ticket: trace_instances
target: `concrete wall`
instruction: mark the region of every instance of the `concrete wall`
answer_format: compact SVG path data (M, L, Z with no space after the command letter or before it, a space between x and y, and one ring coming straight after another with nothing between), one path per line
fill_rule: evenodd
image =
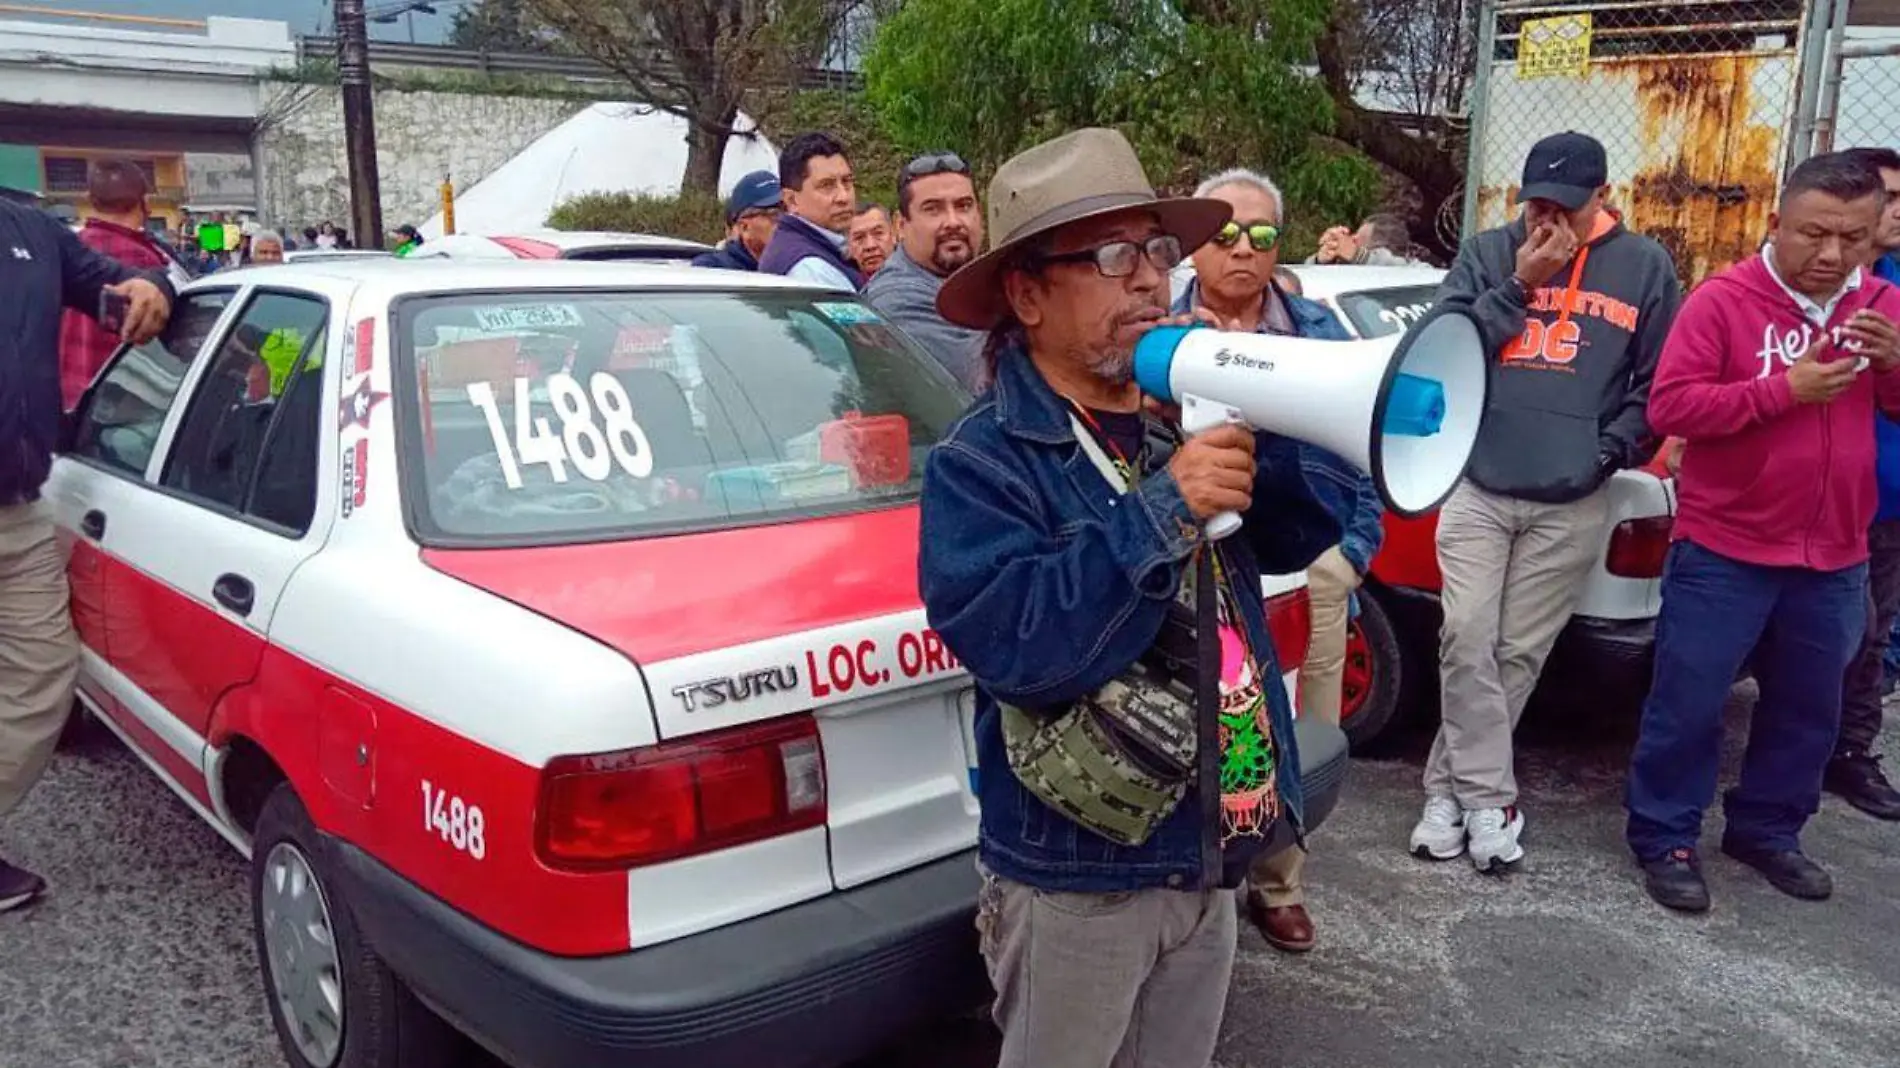
M452 173L457 189L466 189L586 105L576 101L434 92L385 91L376 94L375 116L382 201L385 229L426 220L439 209L439 186L445 172ZM272 224L297 231L327 219L348 226L348 182L340 93L335 87L266 82L262 87L261 122L257 137L264 219Z

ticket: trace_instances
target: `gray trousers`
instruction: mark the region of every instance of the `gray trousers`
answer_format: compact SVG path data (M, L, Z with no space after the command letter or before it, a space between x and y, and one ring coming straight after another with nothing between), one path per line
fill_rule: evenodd
M40 777L52 754L70 711L78 667L79 643L71 620L65 558L58 544L49 508L44 503L0 507L0 817L14 809Z
M1453 797L1466 811L1516 804L1513 733L1553 644L1575 609L1583 584L1602 552L1610 508L1607 488L1565 505L1539 503L1493 494L1464 481L1440 510L1436 547L1443 579L1440 657L1442 720L1423 773L1426 794Z
M1062 893L1038 890L985 872L977 919L982 951L996 995L993 1017L1004 1035L999 1068L1208 1068L1217 1045L1238 938L1235 897L1231 891L1148 890L1110 894Z

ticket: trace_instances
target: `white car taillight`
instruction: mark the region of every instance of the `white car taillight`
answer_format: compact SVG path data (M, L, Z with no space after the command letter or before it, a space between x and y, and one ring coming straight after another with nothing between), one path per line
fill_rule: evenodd
M1304 587L1268 598L1265 603L1266 621L1281 670L1286 671L1297 669L1305 661L1311 640L1311 612L1309 591Z
M1610 540L1605 562L1606 570L1613 575L1626 578L1648 579L1661 577L1671 538L1673 516L1663 515L1624 520L1615 527Z

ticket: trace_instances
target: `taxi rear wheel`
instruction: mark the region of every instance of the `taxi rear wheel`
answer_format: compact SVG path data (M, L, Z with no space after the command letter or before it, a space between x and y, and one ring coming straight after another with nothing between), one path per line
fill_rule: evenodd
M295 1068L441 1068L451 1063L462 1047L460 1038L410 993L360 936L346 900L333 880L327 880L323 843L299 799L287 783L273 790L259 816L253 842L252 879L254 935L267 1004L287 1063Z
M1342 673L1342 726L1356 755L1374 751L1395 724L1401 709L1401 694L1407 683L1408 666L1396 633L1379 599L1364 588L1358 594L1360 613L1349 623L1347 645Z

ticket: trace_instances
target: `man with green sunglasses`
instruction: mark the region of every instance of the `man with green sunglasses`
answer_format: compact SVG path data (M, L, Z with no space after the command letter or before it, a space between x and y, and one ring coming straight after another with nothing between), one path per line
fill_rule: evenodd
M1233 169L1206 180L1194 195L1227 202L1234 216L1193 256L1195 275L1172 310L1217 320L1221 329L1324 340L1350 341L1351 336L1326 307L1289 292L1278 278L1283 199L1272 181L1254 172ZM1373 482L1338 458L1303 444L1300 464L1308 482L1345 526L1340 543L1328 549L1307 568L1311 616L1309 653L1301 668L1298 702L1301 715L1337 724L1341 716L1343 671L1350 603L1382 541L1383 508ZM1297 848L1257 858L1249 871L1245 901L1247 915L1271 945L1288 952L1305 952L1316 943L1315 929L1304 905L1302 875L1305 851Z

